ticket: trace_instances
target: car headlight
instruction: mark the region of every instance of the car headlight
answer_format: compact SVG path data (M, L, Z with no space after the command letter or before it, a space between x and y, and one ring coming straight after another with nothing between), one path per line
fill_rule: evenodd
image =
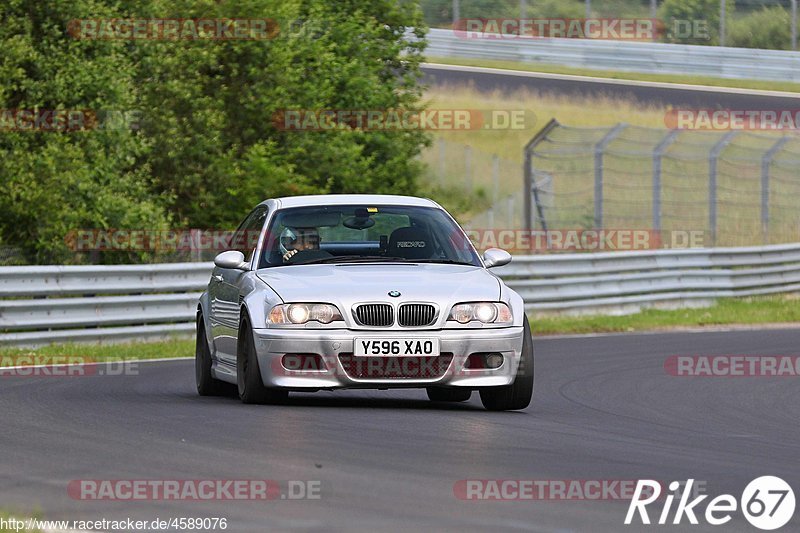
M511 324L513 321L513 316L511 310L505 303L497 302L475 302L471 303L461 303L453 306L448 319L463 324L473 321L478 321L485 324Z
M271 325L299 325L314 321L324 324L328 324L336 320L343 320L341 314L336 306L331 304L319 303L294 303L290 304L280 304L273 307L268 316L267 323Z

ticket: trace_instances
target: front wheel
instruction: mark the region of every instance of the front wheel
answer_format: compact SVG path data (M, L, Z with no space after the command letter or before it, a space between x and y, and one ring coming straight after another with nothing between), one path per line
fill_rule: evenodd
M197 391L200 396L212 396L219 395L224 393L224 383L214 378L212 374L212 360L208 342L206 338L204 321L202 315L199 315L197 322L195 366L196 374L196 385Z
M247 322L243 321L239 331L237 358L237 381L239 396L242 402L246 404L267 404L284 402L288 397L288 391L270 388L264 386L256 353L253 334L252 330Z
M479 390L482 403L487 410L499 411L506 410L520 410L525 408L529 405L532 398L534 381L534 367L532 337L529 323L526 316L523 326L523 341L521 357L515 380L509 385L494 387L486 387Z

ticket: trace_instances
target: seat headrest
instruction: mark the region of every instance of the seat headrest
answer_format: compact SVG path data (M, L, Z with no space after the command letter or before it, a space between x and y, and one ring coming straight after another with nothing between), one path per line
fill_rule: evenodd
M432 241L429 232L423 228L413 227L405 227L396 229L391 233L388 244L387 255L395 257L400 257L411 260L418 259L427 259L431 257L433 253Z

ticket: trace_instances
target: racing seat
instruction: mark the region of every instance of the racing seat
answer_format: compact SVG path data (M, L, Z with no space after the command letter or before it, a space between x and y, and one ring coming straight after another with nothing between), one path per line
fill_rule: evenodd
M398 257L410 260L429 259L433 254L433 243L429 232L425 229L418 227L404 227L394 230L391 234L388 243L387 256L394 257Z

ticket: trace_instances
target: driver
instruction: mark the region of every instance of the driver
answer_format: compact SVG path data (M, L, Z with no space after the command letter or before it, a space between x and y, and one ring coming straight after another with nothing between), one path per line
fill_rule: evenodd
M287 227L282 231L280 239L280 249L284 263L288 262L296 254L301 251L316 250L320 250L320 240L319 231L315 228L311 227L307 228L295 228Z

